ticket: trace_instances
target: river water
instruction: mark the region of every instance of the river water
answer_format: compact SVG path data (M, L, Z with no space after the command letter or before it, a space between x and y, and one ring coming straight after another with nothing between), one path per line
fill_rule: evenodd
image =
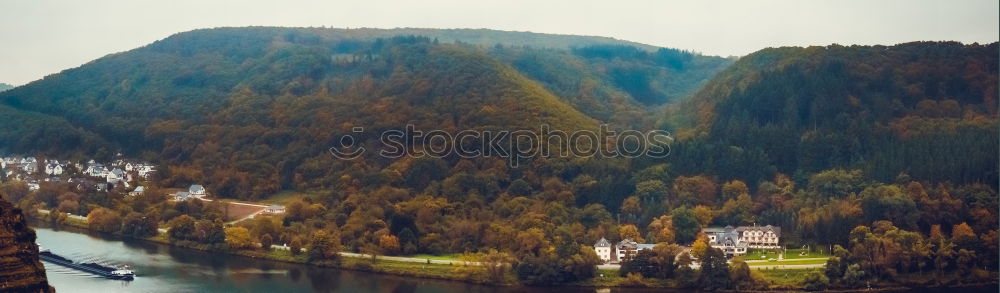
M76 260L95 259L114 264L129 264L138 276L132 281L111 280L44 262L50 284L60 292L356 292L360 293L371 292L401 293L436 292L450 293L469 292L475 293L500 292L613 292L591 288L516 288L483 286L451 281L404 277L277 262L217 253L211 253L131 239L122 239L101 234L74 229L55 230L48 228L35 228L38 236L37 243L57 254Z
M422 293L492 293L525 292L529 293L548 292L593 293L684 292L675 290L623 288L603 289L572 287L499 287L476 285L459 282L378 274L271 261L217 253L206 252L132 239L125 239L74 228L58 230L36 227L37 243L57 254L79 261L93 259L115 264L129 264L138 276L132 281L110 280L49 263L43 262L50 284L60 292L283 292ZM917 290L909 292L996 292L996 286L973 287L975 288Z

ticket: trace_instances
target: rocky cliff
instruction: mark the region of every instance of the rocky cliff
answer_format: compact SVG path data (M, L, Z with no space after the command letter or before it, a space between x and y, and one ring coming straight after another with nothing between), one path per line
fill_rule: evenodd
M36 235L34 231L27 226L27 220L19 209L15 208L12 204L0 199L0 292L56 292L48 283L44 268L39 259L39 249L35 243Z

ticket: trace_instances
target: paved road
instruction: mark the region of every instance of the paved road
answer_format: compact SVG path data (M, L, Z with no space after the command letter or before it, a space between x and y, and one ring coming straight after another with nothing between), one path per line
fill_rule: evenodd
M86 221L86 217L84 216L76 215L68 213L66 213L68 216L68 218L84 221ZM51 212L49 210L43 209L38 209L39 214L43 214L47 215Z
M266 210L262 209L260 210L250 214L243 218L228 222L225 224L231 225L249 219L253 218L257 215L262 213Z
M822 263L820 264L807 264L785 265L770 265L750 266L751 269L759 270L768 269L805 269L822 268L826 265Z
M818 260L828 260L828 258L799 258L797 259L784 259L784 261L799 261ZM768 260L745 260L748 264L752 263L756 263L769 262Z
M380 255L375 257L381 260L385 260L405 262L425 263L440 264L465 264L466 262L454 260L435 260L431 259L406 257L390 256L382 256ZM355 253L347 252L340 252L340 255L347 257L360 258L369 258L372 257L368 254ZM480 265L476 262L468 262L467 264L474 265Z
M747 262L750 266L751 269L761 270L764 269L804 269L821 268L825 267L825 263L813 264L782 264L778 263L763 265L758 263L766 263L769 261L763 260L748 260ZM618 264L604 264L598 265L598 269L619 270L621 266ZM827 260L827 258L804 258L800 259L786 259L786 261L811 260ZM694 262L690 267L696 270L700 268L700 264Z

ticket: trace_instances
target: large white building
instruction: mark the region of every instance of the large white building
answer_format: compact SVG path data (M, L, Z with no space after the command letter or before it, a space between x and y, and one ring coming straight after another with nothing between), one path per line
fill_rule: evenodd
M603 262L606 263L611 261L611 243L606 239L602 237L594 246L596 253Z
M747 248L766 249L773 249L780 248L780 227L768 225L766 226L741 226L739 227L727 226L723 228L706 228L702 230L708 236L710 247L721 249L728 256L742 255L747 253Z

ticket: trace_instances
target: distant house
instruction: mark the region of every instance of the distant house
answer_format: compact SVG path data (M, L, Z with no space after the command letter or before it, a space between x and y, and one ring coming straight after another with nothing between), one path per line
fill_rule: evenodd
M617 261L623 261L629 259L635 256L637 252L641 250L652 249L656 244L641 244L631 239L624 239L618 243L615 247L617 252Z
M109 172L107 168L102 164L98 163L89 163L84 171L85 175L96 177L106 177L108 172Z
M263 212L267 214L281 214L285 212L285 207L280 205L271 205L267 207L266 207Z
M13 157L4 157L0 163L0 168L8 168L8 166L13 166L17 165L19 161L17 158Z
M38 172L38 163L36 158L32 157L27 157L29 158L22 159L20 164L20 168L26 173L28 174L32 174Z
M606 239L602 237L594 246L595 252L604 263L610 262L611 260L612 246L610 242Z
M134 167L137 171L139 176L145 179L148 179L149 175L150 175L154 172L155 172L154 166L150 165L143 165Z
M33 191L38 190L40 189L40 185L37 183L31 182L33 183L27 183L29 190L29 191Z
M106 181L109 183L115 183L121 181L123 181L125 177L124 171L118 168L115 168L115 169L111 171L106 174Z
M54 163L49 163L51 164L46 164L45 173L48 175L57 176L62 174L63 173L63 169L61 165Z
M144 187L145 186L137 186L133 191L129 192L129 195L132 196L138 196L143 194L145 190Z
M191 196L202 197L206 195L206 191L204 187L202 185L194 184L196 185L191 185L188 192L189 192Z
M174 197L175 200L178 201L184 201L193 197L191 195L189 192L180 191L182 192L177 192Z

